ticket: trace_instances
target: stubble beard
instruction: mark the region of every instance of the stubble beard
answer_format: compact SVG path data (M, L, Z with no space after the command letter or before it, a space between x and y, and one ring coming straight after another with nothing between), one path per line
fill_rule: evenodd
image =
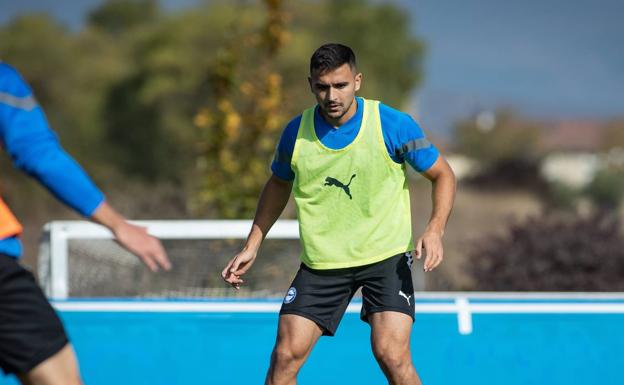
M328 108L323 110L325 115L333 120L338 121L344 117L350 109L353 103L353 99L352 99L349 104L349 105L344 108L338 110L334 112L330 112Z

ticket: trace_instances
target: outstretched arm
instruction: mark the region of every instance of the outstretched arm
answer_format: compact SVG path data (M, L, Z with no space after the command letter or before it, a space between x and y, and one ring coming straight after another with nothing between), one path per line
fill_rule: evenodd
M113 233L117 242L123 247L137 256L151 271L156 272L161 268L165 270L170 270L171 266L166 253L160 241L147 233L147 229L130 223L111 206L105 200L94 212L91 216L92 220L110 229Z
M223 279L237 289L244 282L241 277L247 272L254 262L261 244L272 226L279 217L287 203L292 189L292 183L281 179L273 174L266 183L260 196L255 216L252 227L243 250L230 260L221 273Z
M455 197L456 183L454 174L447 161L440 155L433 166L422 173L427 178L432 182L432 197L433 207L431 216L425 231L422 236L418 239L415 252L418 259L422 258L422 250L424 247L426 256L424 267L425 272L433 271L443 260L443 250L442 239L448 219L450 215Z
M171 267L160 242L146 232L144 228L130 224L106 202L104 196L87 174L73 158L63 149L56 136L49 126L42 109L35 100L30 89L15 70L6 65L0 63L0 77L3 87L0 91L0 126L0 141L12 158L14 165L36 179L61 201L81 214L109 228L121 245L139 257L151 270L156 271L160 267L167 270Z

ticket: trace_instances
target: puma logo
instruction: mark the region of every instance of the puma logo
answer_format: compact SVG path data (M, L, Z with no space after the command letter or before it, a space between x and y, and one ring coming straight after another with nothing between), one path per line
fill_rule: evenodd
M326 177L325 181L324 186L335 186L340 188L344 190L345 192L349 197L349 199L352 199L352 195L351 195L349 187L352 181L356 176L356 174L353 174L350 179L349 183L345 185L340 181L332 177Z
M413 295L409 295L409 296L402 292L402 290L400 290L398 294L403 297L407 300L408 306L412 305L410 303L410 299L412 296Z

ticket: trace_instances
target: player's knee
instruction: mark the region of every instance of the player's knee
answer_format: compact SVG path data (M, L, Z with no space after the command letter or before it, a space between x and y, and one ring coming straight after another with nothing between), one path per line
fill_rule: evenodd
M411 358L409 352L404 349L394 347L389 344L383 344L372 347L376 359L382 366L393 372L402 370L411 367Z
M275 347L273 354L273 359L276 365L283 367L295 367L300 365L303 361L305 357L305 352L300 349L297 349L290 346L282 346L284 345Z

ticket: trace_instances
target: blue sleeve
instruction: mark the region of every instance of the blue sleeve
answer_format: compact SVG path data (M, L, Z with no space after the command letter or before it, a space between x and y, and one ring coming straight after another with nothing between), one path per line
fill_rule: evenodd
M290 121L284 130L275 151L275 154L271 165L271 169L274 175L285 181L293 181L295 176L291 166L291 162L295 144L301 120L301 115Z
M15 166L34 177L53 193L57 198L83 215L91 216L95 210L104 200L104 196L76 161L69 156L62 148L56 135L50 128L41 107L37 104L29 87L21 78L17 72L6 64L0 63L0 141L10 155Z
M402 163L406 161L412 168L419 172L427 171L435 162L439 155L438 149L431 143L427 139L423 131L416 121L409 115L380 103L379 108L383 134L386 147L392 159L398 163Z

